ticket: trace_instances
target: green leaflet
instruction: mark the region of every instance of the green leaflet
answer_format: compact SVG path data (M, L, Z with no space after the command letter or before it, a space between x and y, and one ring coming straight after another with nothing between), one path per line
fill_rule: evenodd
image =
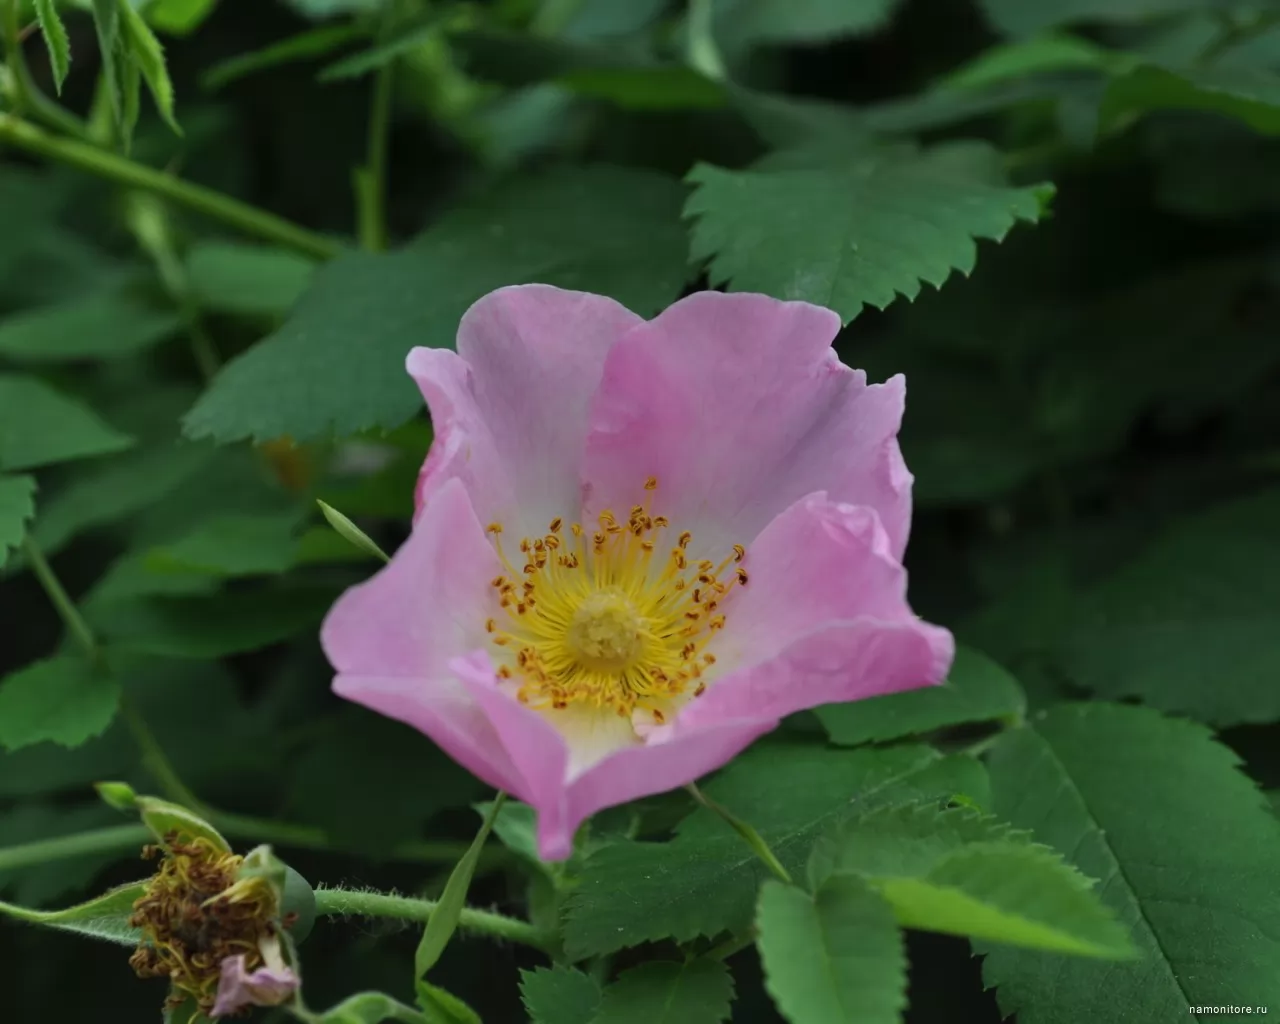
M10 674L0 681L0 746L11 751L45 741L51 741L66 747L75 747L106 730L115 715L120 697L119 683L95 670L85 658L77 654L59 655L36 662Z
M601 999L601 992L598 985L591 977L577 970L557 965L551 968L540 968L530 971L521 971L521 994L523 1003L534 1024L593 1024Z
M0 475L0 570L6 564L10 552L21 544L26 531L26 525L34 513L35 478L28 476L10 476Z
M1098 894L1130 928L1141 959L1123 964L1054 959L1016 949L988 948L983 972L988 985L996 986L1002 1009L1028 1024L1076 1024L1083 1020L1123 1019L1138 1024L1160 1024L1186 1014L1188 1005L1280 1003L1280 898L1273 879L1280 852L1280 821L1269 812L1256 786L1238 771L1235 755L1215 742L1204 727L1139 708L1099 704L1061 706L1003 737L990 758L997 812L1070 858L1084 873L1099 879Z
M128 918L132 914L133 904L143 893L145 882L137 882L115 888L96 898L66 909L54 911L34 910L0 901L0 916L7 916L25 922L73 932L86 936L126 945L135 945L139 939L139 933L128 925Z
M624 972L604 992L593 1024L716 1024L728 1020L733 992L733 983L726 965L716 960L703 958L684 963L652 961ZM568 1024L558 1020L555 1024Z
M906 1003L906 958L901 934L888 904L862 881L851 875L839 875L826 880L813 895L770 879L761 888L756 917L758 941L768 991L791 1024L896 1024Z
M37 377L12 374L0 374L0 470L28 469L56 463L117 452L132 445L133 439L110 426L88 407L61 393Z
M58 12L55 0L35 0L35 10L50 58L50 64L53 71L55 86L59 94L69 71L71 59L70 42L66 29Z

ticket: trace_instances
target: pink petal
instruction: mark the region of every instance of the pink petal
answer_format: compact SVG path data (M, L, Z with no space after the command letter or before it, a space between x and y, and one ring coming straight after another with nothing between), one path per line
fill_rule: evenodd
M799 500L767 526L749 550L744 564L750 581L726 602L726 626L714 649L720 665L729 673L713 680L706 693L683 709L676 724L681 728L702 727L728 718L781 716L825 703L843 702L938 683L945 677L955 650L950 632L918 620L906 602L907 579L874 509L830 501L820 493Z
M334 606L322 626L321 640L326 654L338 673L332 687L337 694L421 730L477 776L494 785L519 793L523 789L509 758L484 714L448 666L453 658L486 645L485 620L493 613L490 580L502 569L460 481L450 480L442 485L416 523L411 534L386 567L365 582L346 591Z
M287 967L277 968L261 967L251 973L246 971L246 957L241 954L224 959L221 963L219 983L211 1016L217 1018L233 1014L252 1006L278 1006L291 999L300 984L297 975Z
M884 524L893 554L901 556L910 526L910 478L895 440L903 410L905 385L899 376L882 385L867 386L864 373L843 366L830 346L841 326L836 313L807 303L779 301L759 294L702 292L679 301L651 321L630 330L608 354L600 387L592 406L584 478L592 512L606 506L625 509L642 500L643 481L652 474L660 480L655 509L670 517L674 530L692 530L697 543L749 543L774 516L806 494L825 489L834 500L875 508Z
M597 387L608 350L626 330L644 321L609 298L542 285L523 285L499 289L476 302L460 321L456 352L416 347L406 363L428 403L435 428L435 440L420 477L416 494L419 510L449 479L461 479L482 522L500 521L517 537L542 533L552 517L575 515L580 501L580 476L590 400Z

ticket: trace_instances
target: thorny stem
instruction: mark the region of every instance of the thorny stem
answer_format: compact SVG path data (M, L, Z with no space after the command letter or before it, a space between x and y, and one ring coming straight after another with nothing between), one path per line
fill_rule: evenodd
M31 153L69 165L123 185L149 192L253 235L322 260L337 256L341 247L330 239L302 228L284 219L213 190L191 183L84 142L52 135L30 122L9 114L0 114L0 143L7 143Z
M426 924L438 906L437 901L381 893L320 887L315 892L317 914L328 916L360 916L390 918ZM458 924L462 930L485 934L551 952L555 943L554 937L546 934L528 922L496 913L472 908L463 908Z

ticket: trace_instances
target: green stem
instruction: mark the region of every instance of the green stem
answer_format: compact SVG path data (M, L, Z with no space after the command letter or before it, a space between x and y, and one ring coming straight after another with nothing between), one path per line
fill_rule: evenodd
M69 165L123 185L144 190L248 233L319 259L330 259L338 254L340 246L330 239L302 228L282 218L207 188L183 180L80 141L53 136L31 123L10 115L0 115L0 141L37 155Z
M755 942L756 936L754 930L742 936L731 937L708 950L704 955L705 958L723 961L728 959L742 950L750 946Z
M686 788L698 803L719 816L739 834L775 877L787 884L792 884L792 878L765 841L751 825L733 814L726 808L705 796L696 785L691 783Z
M65 624L90 659L95 662L99 661L101 652L95 636L46 560L41 549L29 534L23 541L23 548L31 568Z
M318 888L315 892L317 914L328 916L359 916L389 918L420 923L428 922L439 905L436 901L373 892L339 889ZM458 924L463 930L479 933L548 951L554 947L554 939L526 921L474 908L463 908Z
M0 848L0 872L8 871L83 855L115 853L130 849L138 849L155 839L149 829L142 825L121 825Z
M356 173L356 185L358 233L363 248L375 252L384 251L388 244L388 232L386 212L389 136L393 94L395 60L387 62L376 74L371 104L366 165Z

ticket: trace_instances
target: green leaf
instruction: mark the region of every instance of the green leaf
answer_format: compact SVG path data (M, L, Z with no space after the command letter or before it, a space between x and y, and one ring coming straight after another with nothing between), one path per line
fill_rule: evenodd
M367 992L353 996L326 1012L313 1017L314 1024L377 1024L389 1020L411 1024L434 1024L427 1017L415 1010L379 992Z
M87 407L64 395L36 377L0 373L0 469L24 469L116 452L132 445L133 439L109 426Z
M316 269L316 264L307 258L285 250L252 245L224 242L207 242L195 245L189 253L187 268L190 285L202 308L243 315L284 316L305 291Z
M437 12L428 15L426 21L405 25L402 31L370 48L358 51L324 68L317 77L319 82L332 82L356 79L377 70L402 56L441 38L441 15Z
M460 999L443 989L420 979L417 983L417 1002L429 1024L483 1024L479 1015Z
M85 359L114 358L135 354L172 336L181 324L177 313L153 308L121 288L113 287L88 296L23 312L0 320L0 355L14 361L32 363Z
M1280 541L1275 528L1280 519L1280 489L1274 489L1190 516L1163 532L1131 562L1078 597L1065 636L1053 646L1053 661L1072 681L1110 697L1139 697L1165 710L1184 713L1219 724L1258 723L1280 720L1280 632L1275 627L1275 609L1280 606Z
M90 621L119 649L170 657L206 659L265 648L318 624L336 595L332 589L271 587L247 591L171 597L143 597L102 603L83 608Z
M593 1024L601 999L601 988L590 976L572 968L557 965L550 968L540 968L520 971L520 987L523 1004L533 1024Z
M42 502L41 513L33 535L46 554L53 554L82 531L116 523L153 506L206 468L216 453L211 446L189 444L167 445L129 452L119 458L104 461L83 470L63 489Z
M182 131L174 116L174 91L166 64L162 46L142 16L133 6L130 0L119 0L121 35L126 47L132 67L137 69L145 80L158 109L165 121L177 135L181 135Z
M468 890L482 850L506 797L505 793L500 793L492 805L472 843L451 873L436 909L428 920L415 955L415 976L421 979L437 962L457 928Z
M296 530L303 515L302 510L295 510L276 513L215 516L198 525L193 531L170 543L151 549L146 556L146 566L154 572L181 572L230 577L280 573L294 565L297 558L298 541Z
M201 25L209 16L217 5L218 0L155 0L145 8L146 18L151 24L161 31L180 36L188 35Z
M1018 189L991 183L974 172L973 146L953 145L922 151L898 149L843 156L808 153L738 172L699 163L687 178L698 186L685 209L695 219L691 249L695 258L709 261L713 282L729 282L734 290L763 292L784 299L800 299L833 308L848 322L867 304L883 309L900 294L914 300L923 281L939 288L955 269L971 273L977 257L975 238L1002 239L1018 220L1038 221L1054 189L1049 185Z
M678 219L682 190L676 181L651 172L598 167L555 172L520 180L447 217L408 248L392 254L348 253L321 269L283 329L228 364L185 419L190 436L230 440L287 436L304 440L400 424L419 410L422 402L403 367L405 355L414 345L452 347L461 315L479 296L502 285L537 281L609 295L647 316L677 297L686 274L684 233Z
M681 942L726 931L745 933L752 920L754 893L767 872L751 850L719 817L703 808L679 823L674 840L664 843L621 841L603 846L588 856L578 888L569 897L565 919L566 950L574 960L668 937ZM944 759L925 746L849 751L812 746L769 743L753 747L702 788L707 796L749 820L793 877L802 870L817 835L846 818L879 807L932 799L948 799L956 791L958 766L969 759Z
M1235 67L1211 67L1176 72L1152 65L1144 65L1114 80L1105 94L1100 112L1100 128L1105 131L1117 128L1147 112L1165 109L1197 110L1213 112L1241 120L1257 132L1267 135L1280 134L1280 76L1264 70Z
M35 478L28 476L0 476L0 570L7 563L9 552L20 545L26 532L26 524L34 514Z
M246 53L219 63L207 72L202 83L206 89L215 90L254 72L314 57L325 56L349 42L365 36L365 31L354 25L324 25L295 35L257 51Z
M888 21L901 0L769 0L715 0L713 5L717 37L729 48L760 43L819 43L830 39L865 34L882 28Z
M1160 1024L1187 1015L1187 1006L1223 1004L1280 1005L1280 892L1275 885L1275 865L1280 862L1280 824L1253 783L1239 771L1237 758L1200 725L1166 718L1142 708L1099 704L1062 706L1038 717L1031 725L1005 734L990 756L997 812L1063 853L1086 874L1101 879L1098 894L1131 929L1142 960L1121 964L1059 959L1007 948L989 950L983 969L987 985L996 987L1002 1010L1026 1024L1075 1024L1089 1020L1124 1020L1133 1024Z
M36 907L67 898L67 894L84 890L105 866L126 857L136 858L136 851L122 851L118 844L97 851L90 846L76 847L78 833L90 837L104 826L118 825L115 814L98 804L72 805L28 802L9 808L0 818L0 848L9 848L29 843L44 845L50 855L65 836L78 853L70 856L66 847L36 863L27 860L25 867L7 868L4 863L8 850L0 849L0 892L10 892L14 901L25 906Z
M324 517L333 530L348 543L360 551L384 562L388 562L390 557L349 518L322 500L316 499Z
M133 123L136 118L136 111L126 111L125 74L129 67L120 33L119 0L92 0L92 9L101 58L102 87L107 97L121 139L127 151L131 139Z
M683 963L652 961L626 971L604 991L598 1012L591 1024L716 1024L729 1018L734 984L727 968L721 961L703 958Z
M765 986L789 1024L896 1024L906 1004L906 959L902 937L888 905L862 881L848 874L829 879L812 895L773 880L766 881L760 892L756 921L759 934L757 941L765 974Z
M0 746L12 751L47 740L68 747L74 747L103 732L114 718L120 697L119 683L95 673L86 658L64 655L38 661L10 674L0 682Z
M1074 22L1104 21L1109 22L1140 22L1161 16L1184 12L1219 9L1225 12L1232 4L1227 0L1040 0L1032 4L1025 0L981 0L981 6L992 24L1006 34L1027 35L1057 25Z
M71 57L69 36L57 10L55 0L35 0L35 10L48 52L56 90L61 94L63 84L69 72Z
M942 81L947 87L970 89L1029 75L1056 71L1089 70L1107 71L1124 57L1120 54L1106 49L1086 39L1063 33L1052 32L1024 40L1001 43L991 47L946 76Z
M142 935L127 923L133 912L133 905L144 893L146 882L137 882L117 887L96 898L69 908L55 911L33 910L0 901L0 916L8 916L17 920L73 932L86 936L126 945L137 945Z
M231 852L230 844L211 824L194 812L178 804L151 796L141 796L136 799L136 809L143 823L148 827L159 842L165 843L169 834L176 833L180 840L206 839L222 852Z
M1025 697L1013 677L985 655L966 647L959 647L947 680L940 685L843 704L816 708L816 713L833 742L847 746L898 738L950 726L986 721L1019 720L1025 712Z

